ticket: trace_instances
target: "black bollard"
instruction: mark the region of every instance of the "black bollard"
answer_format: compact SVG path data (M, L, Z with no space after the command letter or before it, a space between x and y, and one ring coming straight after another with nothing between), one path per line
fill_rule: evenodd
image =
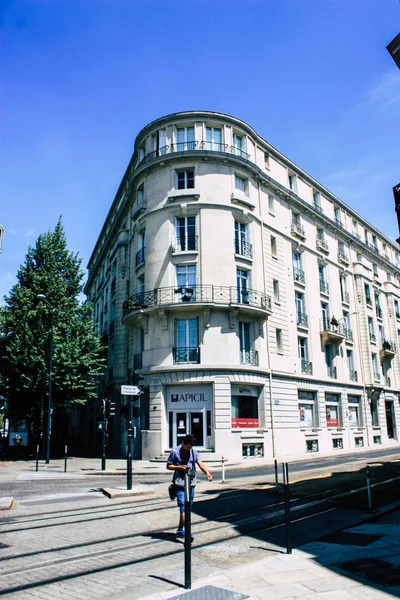
M39 455L39 445L37 445L36 448L36 472L38 472Z
M67 445L65 445L65 449L64 462L64 472L67 472L67 455L68 449Z
M275 482L276 490L278 493L279 489L278 472L278 464L276 459L274 459L274 463L275 477Z
M289 485L288 464L284 462L283 467L283 472L284 494L285 516L286 543L287 549L287 555L292 553L291 541L290 528L290 500Z
M372 512L372 497L371 482L371 478L369 465L366 466L367 487L368 506L368 510Z
M185 485L184 489L185 497L185 538L184 542L185 550L185 589L191 589L191 504L190 500L191 492L190 480L189 473L188 469L185 474Z

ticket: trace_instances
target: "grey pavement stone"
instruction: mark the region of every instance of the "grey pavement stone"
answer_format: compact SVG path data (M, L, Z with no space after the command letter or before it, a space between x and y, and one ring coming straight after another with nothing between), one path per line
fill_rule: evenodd
M251 597L260 598L263 600L269 599L267 600L287 600L293 598L299 598L306 594L309 590L300 584L290 584L286 585L272 586L266 589L265 587L255 588L251 590Z
M352 587L356 587L360 585L360 582L347 577L334 574L329 577L323 579L321 578L308 581L303 583L305 586L316 592L322 592L340 590L344 590Z

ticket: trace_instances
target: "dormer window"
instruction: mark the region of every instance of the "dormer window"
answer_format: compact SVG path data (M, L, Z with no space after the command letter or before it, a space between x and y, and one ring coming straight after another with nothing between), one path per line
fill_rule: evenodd
M290 190L294 192L297 192L297 179L295 175L289 172L288 175L288 185Z

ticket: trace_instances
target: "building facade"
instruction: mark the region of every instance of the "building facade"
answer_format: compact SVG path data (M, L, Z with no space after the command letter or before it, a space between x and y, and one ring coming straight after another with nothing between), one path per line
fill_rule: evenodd
M329 454L355 448L398 443L400 420L400 365L398 347L400 336L400 256L395 244L258 135L249 125L233 117L213 112L194 111L168 115L147 125L137 136L134 151L92 255L86 289L89 300L94 304L96 325L108 348L108 368L98 385L99 400L89 405L86 426L87 438L94 440L102 396L117 401L117 413L111 422L111 452L124 455L127 439L127 397L121 396L121 385L141 382L144 392L133 415L138 434L134 442L135 457L154 458L178 443L187 432L195 434L198 447L232 459L247 456L304 456L310 453Z

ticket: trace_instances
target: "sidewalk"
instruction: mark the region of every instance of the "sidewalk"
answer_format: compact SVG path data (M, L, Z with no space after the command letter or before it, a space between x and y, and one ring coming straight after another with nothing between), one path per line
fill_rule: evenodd
M164 600L168 599L197 600L239 600L246 598L254 600L386 600L400 597L400 508L393 508L387 513L388 507L381 509L381 514L362 523L293 550L293 554L277 553L255 562L225 570L204 579L193 582L191 591L176 591L176 589L147 596L142 600ZM128 600L129 593L118 596L118 600Z

